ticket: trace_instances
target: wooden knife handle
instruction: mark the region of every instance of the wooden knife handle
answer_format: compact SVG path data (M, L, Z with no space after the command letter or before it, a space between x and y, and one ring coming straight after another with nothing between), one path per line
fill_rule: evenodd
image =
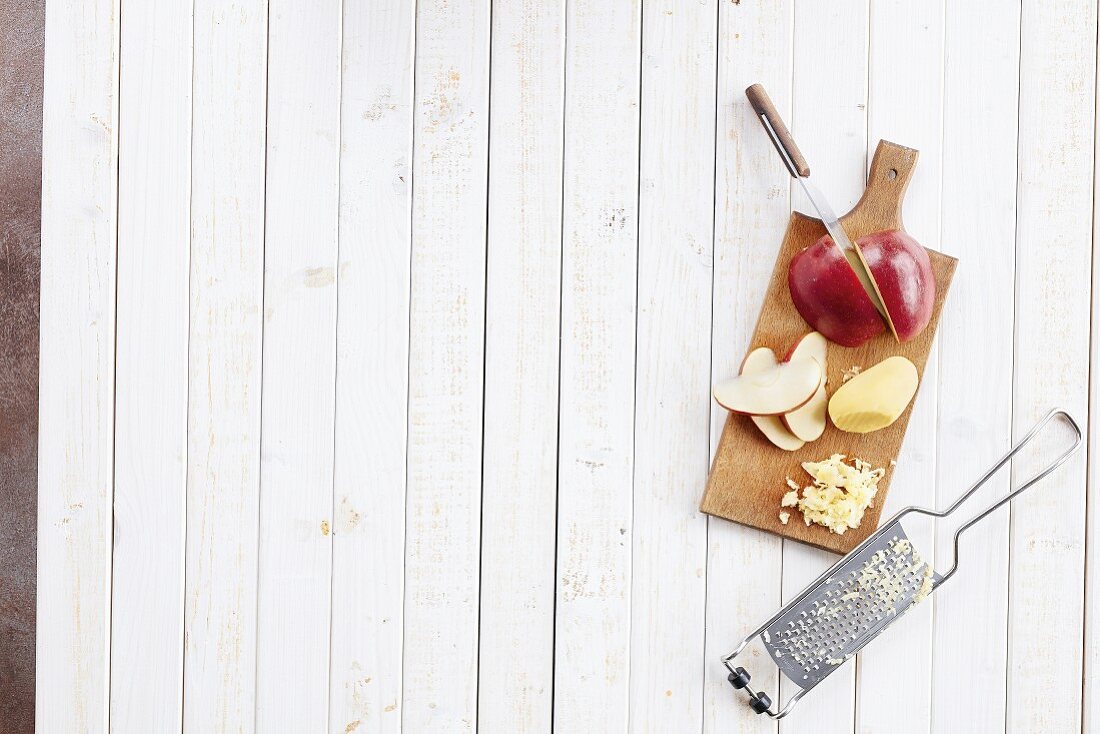
M771 100L761 84L753 84L744 91L753 109L764 126L792 176L808 177L810 173L809 166Z

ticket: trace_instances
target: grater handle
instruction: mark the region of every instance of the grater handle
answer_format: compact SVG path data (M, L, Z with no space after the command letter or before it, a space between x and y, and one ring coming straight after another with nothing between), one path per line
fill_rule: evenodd
M1033 427L999 460L946 510L941 511L917 510L920 512L940 518L950 515L957 509L1043 430L1055 418L1059 418L1069 425L1075 436L1073 443L1052 462L1025 482L994 502L964 523L954 534L953 545L953 563L950 569L942 575L937 584L941 584L953 575L958 568L959 544L961 535L972 526L1046 477L1068 460L1080 447L1083 439L1081 428L1067 411L1060 409L1053 409Z

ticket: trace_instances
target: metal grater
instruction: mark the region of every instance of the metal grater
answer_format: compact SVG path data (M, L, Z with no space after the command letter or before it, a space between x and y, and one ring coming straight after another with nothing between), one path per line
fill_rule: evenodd
M1052 410L946 510L940 511L908 506L892 517L868 538L818 578L762 626L747 636L724 661L733 688L747 692L752 710L778 720L790 713L797 701L955 573L958 566L959 538L967 529L1054 471L1080 447L1083 433L1072 417L1063 410ZM1048 466L963 524L954 534L952 565L944 574L937 573L922 557L905 532L901 519L913 512L941 520L954 512L1029 442L1056 416L1068 424L1075 435L1074 442ZM756 691L750 686L751 676L743 667L733 667L733 660L758 638L785 678L798 688L779 711L773 710L771 698L764 691Z

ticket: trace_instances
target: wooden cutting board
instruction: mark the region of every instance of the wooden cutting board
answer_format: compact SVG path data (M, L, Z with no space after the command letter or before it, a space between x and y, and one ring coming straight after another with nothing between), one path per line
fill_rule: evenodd
M893 425L870 434L845 433L828 424L821 438L792 453L773 446L746 416L730 414L724 427L701 504L701 511L839 553L847 553L877 528L895 467L890 464L899 454L912 409L912 403ZM788 525L783 525L778 518L781 498L789 489L785 480L789 476L803 487L811 482L800 463L820 460L835 453L862 459L885 470L873 507L868 508L859 527L838 535L819 525L805 526L801 512L793 507ZM793 256L826 233L821 221L796 212L792 214L749 348L766 347L783 356L799 337L812 329L797 312L790 297L787 282L788 266ZM918 151L881 140L871 163L866 190L854 208L840 220L852 240L877 231L902 229L902 202L918 157ZM926 329L910 342L898 343L888 331L855 349L829 343L827 384L830 396L843 382L843 373L853 366L868 368L890 356L903 355L914 363L923 381L924 368L958 260L928 249L937 286L933 315Z

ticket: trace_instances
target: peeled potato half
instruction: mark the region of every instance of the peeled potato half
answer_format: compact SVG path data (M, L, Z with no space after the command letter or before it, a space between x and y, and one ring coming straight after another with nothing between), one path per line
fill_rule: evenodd
M835 426L842 431L857 433L869 433L889 426L899 418L914 397L919 381L917 370L911 361L902 356L892 356L862 372L841 386L831 397L828 407L829 416Z

